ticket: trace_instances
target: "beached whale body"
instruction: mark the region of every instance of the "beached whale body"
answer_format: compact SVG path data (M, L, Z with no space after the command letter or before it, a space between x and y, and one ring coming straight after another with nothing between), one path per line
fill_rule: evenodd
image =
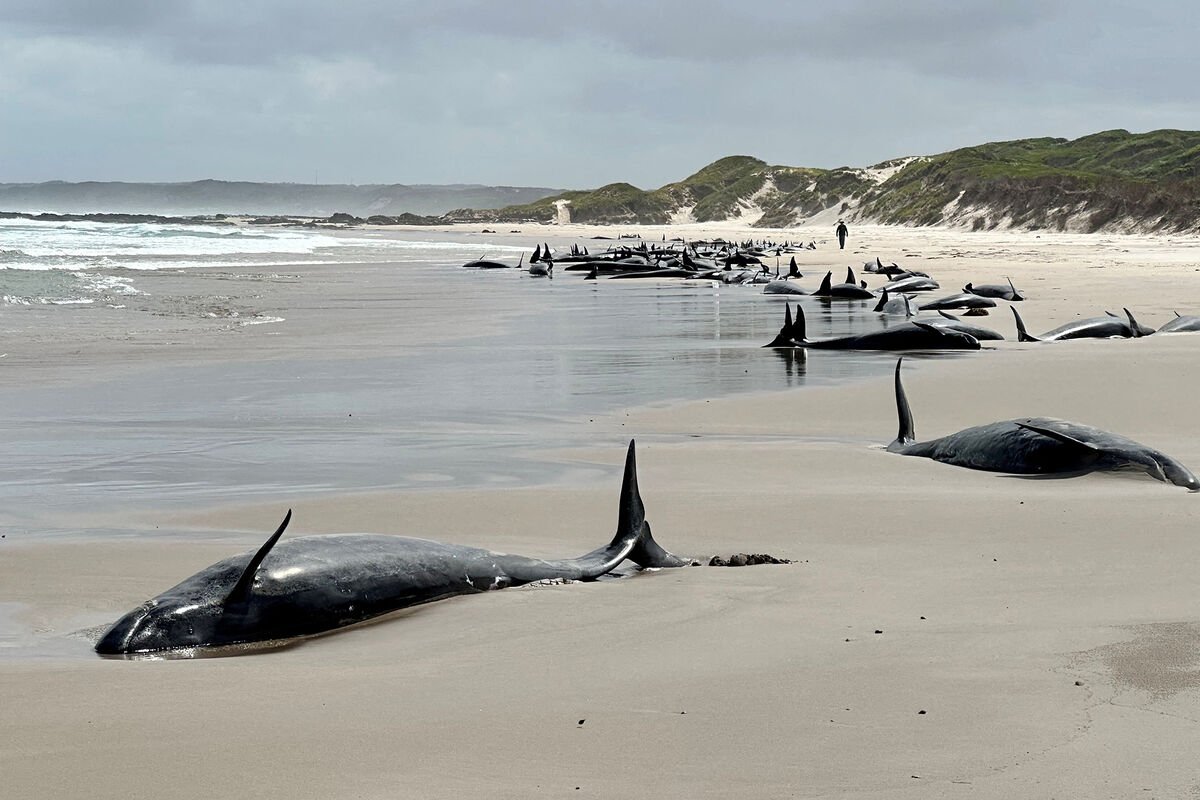
M457 595L476 593L548 579L590 580L606 574L628 558L643 567L683 566L686 562L660 548L652 537L637 486L634 442L630 442L625 468L617 533L609 544L578 558L548 561L421 539L378 534L356 534L305 536L277 543L290 519L291 511L269 540L256 553L244 553L213 564L123 616L101 638L94 649L101 654L126 654L285 639L323 633L400 609Z
M927 302L923 301L919 303L920 310L934 311L939 310L972 309L981 308L991 308L997 305L994 299L973 294L968 291L932 300Z
M874 299L874 293L855 282L852 270L848 270L847 282L836 285L831 284L832 272L827 273L818 289L812 292L812 296L833 299L855 300Z
M1156 331L1159 333L1169 333L1200 332L1200 316L1190 315L1185 315L1181 316L1175 311L1176 317L1162 326Z
M1127 309L1123 309L1126 315L1127 321L1110 314L1104 316L1073 321L1036 337L1029 334L1019 313L1015 307L1011 307L1018 333L1018 342L1039 342L1056 341L1085 338L1135 338L1155 332L1140 325Z
M939 316L922 320L930 325L948 328L971 336L980 341L1002 341L1006 338L998 332L963 320L944 311L939 311Z
M886 449L904 455L926 457L941 462L980 470L1029 475L1124 470L1144 471L1153 478L1200 492L1200 481L1184 466L1173 458L1128 438L1089 426L1053 418L1038 417L1020 418L971 427L943 437L923 442L916 442L912 416L900 377L902 358L896 362L895 390L899 424L898 436Z
M911 317L916 315L918 309L912 302L909 296L902 294L890 296L887 289L883 289L879 299L872 311L891 316L900 316Z
M940 327L921 322L905 322L895 327L860 335L810 341L806 337L806 324L803 309L798 304L794 322L789 305L785 305L785 321L776 337L763 347L770 348L796 348L846 350L979 350L980 342L973 337L947 327Z
M1026 298L1016 289L1010 278L1007 278L1007 285L999 284L987 284L976 286L969 282L965 285L963 291L984 297L1000 299L1011 301L1022 301Z

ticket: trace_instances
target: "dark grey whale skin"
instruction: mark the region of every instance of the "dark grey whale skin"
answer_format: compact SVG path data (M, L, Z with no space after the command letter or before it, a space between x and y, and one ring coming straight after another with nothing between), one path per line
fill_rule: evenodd
M806 337L806 324L803 309L798 305L794 322L789 305L785 305L785 323L774 339L762 347L769 348L797 348L843 350L881 350L890 351L913 350L980 350L980 342L972 336L945 326L938 327L921 322L906 322L895 327L860 335L809 341Z
M1036 337L1028 334L1021 316L1015 307L1010 307L1014 316L1018 333L1018 342L1043 342L1087 338L1136 338L1153 333L1153 329L1143 329L1128 310L1124 309L1128 321L1109 315L1078 320L1065 324Z
M1024 301L1025 297L1016 290L1010 278L1007 278L1007 285L997 284L987 284L976 286L969 282L965 285L963 291L975 294L984 297L1014 301Z
M1006 338L1000 333L984 327L976 325L949 314L941 310L938 317L925 320L928 324L938 327L945 327L973 337L981 342L986 341L1002 341Z
M660 548L652 537L637 486L634 444L631 440L626 461L617 534L609 544L575 559L543 560L421 539L380 534L309 535L276 543L290 519L290 515L262 548L219 561L124 615L100 639L95 648L101 655L121 655L287 639L326 632L400 609L458 595L476 593L548 579L590 580L600 577L628 558L643 567L684 566L686 562Z
M1200 481L1182 464L1170 456L1123 436L1089 426L1053 418L1033 417L1002 421L971 427L943 437L923 442L916 442L910 408L900 378L901 358L896 365L895 386L899 426L897 438L887 448L890 452L928 458L945 463L980 470L1014 474L1037 475L1127 470L1143 471L1155 479L1200 492Z
M812 292L812 296L833 299L856 300L874 299L874 293L853 282L849 282L835 285L831 284L832 272L828 271L818 289ZM848 278L852 277L851 273Z
M1173 333L1200 332L1200 317L1193 315L1185 315L1181 316L1176 312L1176 317L1165 324L1158 329L1156 333Z

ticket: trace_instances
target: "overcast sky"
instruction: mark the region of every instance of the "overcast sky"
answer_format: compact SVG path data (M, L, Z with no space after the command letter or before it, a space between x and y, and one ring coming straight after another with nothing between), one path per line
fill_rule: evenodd
M987 141L1043 135L1074 137L1106 129L1200 128L1200 50L1194 42L1200 16L1195 0L842 0L835 2L736 0L421 0L0 0L0 182L67 180L177 181L206 178L329 183L477 183L589 188L621 179L649 189L683 177L725 154L751 154L772 163L805 166L864 166L897 156L933 153Z

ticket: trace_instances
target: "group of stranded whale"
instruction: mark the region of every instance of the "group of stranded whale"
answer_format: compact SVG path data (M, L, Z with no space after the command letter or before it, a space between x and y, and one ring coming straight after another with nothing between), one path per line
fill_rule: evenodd
M291 641L327 633L409 607L448 598L548 580L595 580L628 561L640 568L682 567L692 563L663 549L652 536L637 482L635 444L630 440L624 468L616 533L607 544L575 559L543 560L417 538L377 534L314 535L283 539L292 511L259 549L220 560L132 610L108 628L94 647L98 654L116 656L170 652L187 653L238 646ZM1025 417L982 424L927 441L917 441L911 410L901 380L902 357L896 361L894 383L899 432L887 451L972 469L1019 475L1074 475L1097 471L1138 471L1164 482L1200 492L1200 480L1177 459L1126 437L1078 423L1047 417ZM1012 284L972 285L942 302L916 303L912 295L940 288L933 278L875 260L864 269L891 279L876 294L848 270L846 282L832 285L830 272L814 292L782 290L800 275L793 257L788 276L768 275L765 267L736 282L765 282L767 294L808 294L824 301L878 299L873 313L906 318L898 325L853 336L809 340L803 307L785 303L785 324L767 347L790 350L979 350L981 341L1003 339L1002 335L945 313L946 308L987 309L998 299L1017 303L1025 298ZM568 257L554 257L548 245L535 250L529 274L552 278L555 260L591 264L589 278L604 272L614 277L689 277L732 273L735 264L760 263L760 256L812 249L812 245L749 243L716 242L624 247L597 257L575 246ZM1147 336L1157 331L1140 325L1129 311L1076 321L1035 337L1027 333L1022 317L1012 308L1020 342ZM1200 332L1200 317L1177 314L1157 332ZM462 266L480 269L509 268L504 262L481 259ZM916 319L920 309L939 311L936 317Z
M637 483L635 442L629 442L620 497L617 530L608 544L574 559L544 560L417 538L377 534L315 535L280 541L291 519L291 510L261 548L219 561L130 611L106 630L94 647L100 655L123 656L291 641L330 632L409 607L452 597L555 579L589 581L607 574L628 560L641 568L682 567L692 563L665 550L654 540ZM984 424L924 442L916 441L912 414L900 379L902 358L896 363L895 390L899 429L887 451L980 470L1023 475L1065 475L1101 471L1136 470L1165 482L1200 492L1200 481L1178 460L1131 439L1085 425L1052 418L1028 417Z

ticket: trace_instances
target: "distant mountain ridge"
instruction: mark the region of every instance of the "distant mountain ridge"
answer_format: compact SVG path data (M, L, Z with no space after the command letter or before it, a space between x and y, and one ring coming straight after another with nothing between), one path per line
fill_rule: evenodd
M831 223L842 217L848 221L917 225L942 225L980 229L1013 228L1093 232L1200 232L1200 131L1162 130L1139 134L1116 129L1075 139L1039 138L990 143L934 155L900 158L865 168L825 169L771 165L751 156L730 156L711 164L685 179L647 192L627 183L612 183L591 191L570 191L495 210L458 209L446 215L450 220L479 222L564 221L599 224L658 224L735 221L773 228L809 223Z
M365 185L268 183L203 180L183 183L68 182L24 183L0 183L0 211L28 211L62 213L112 213L177 215L243 214L248 215L287 215L325 217L340 212L361 216L402 214L441 215L454 208L468 206L484 210L529 203L562 192L561 188L490 186L470 184L433 185L376 184Z

